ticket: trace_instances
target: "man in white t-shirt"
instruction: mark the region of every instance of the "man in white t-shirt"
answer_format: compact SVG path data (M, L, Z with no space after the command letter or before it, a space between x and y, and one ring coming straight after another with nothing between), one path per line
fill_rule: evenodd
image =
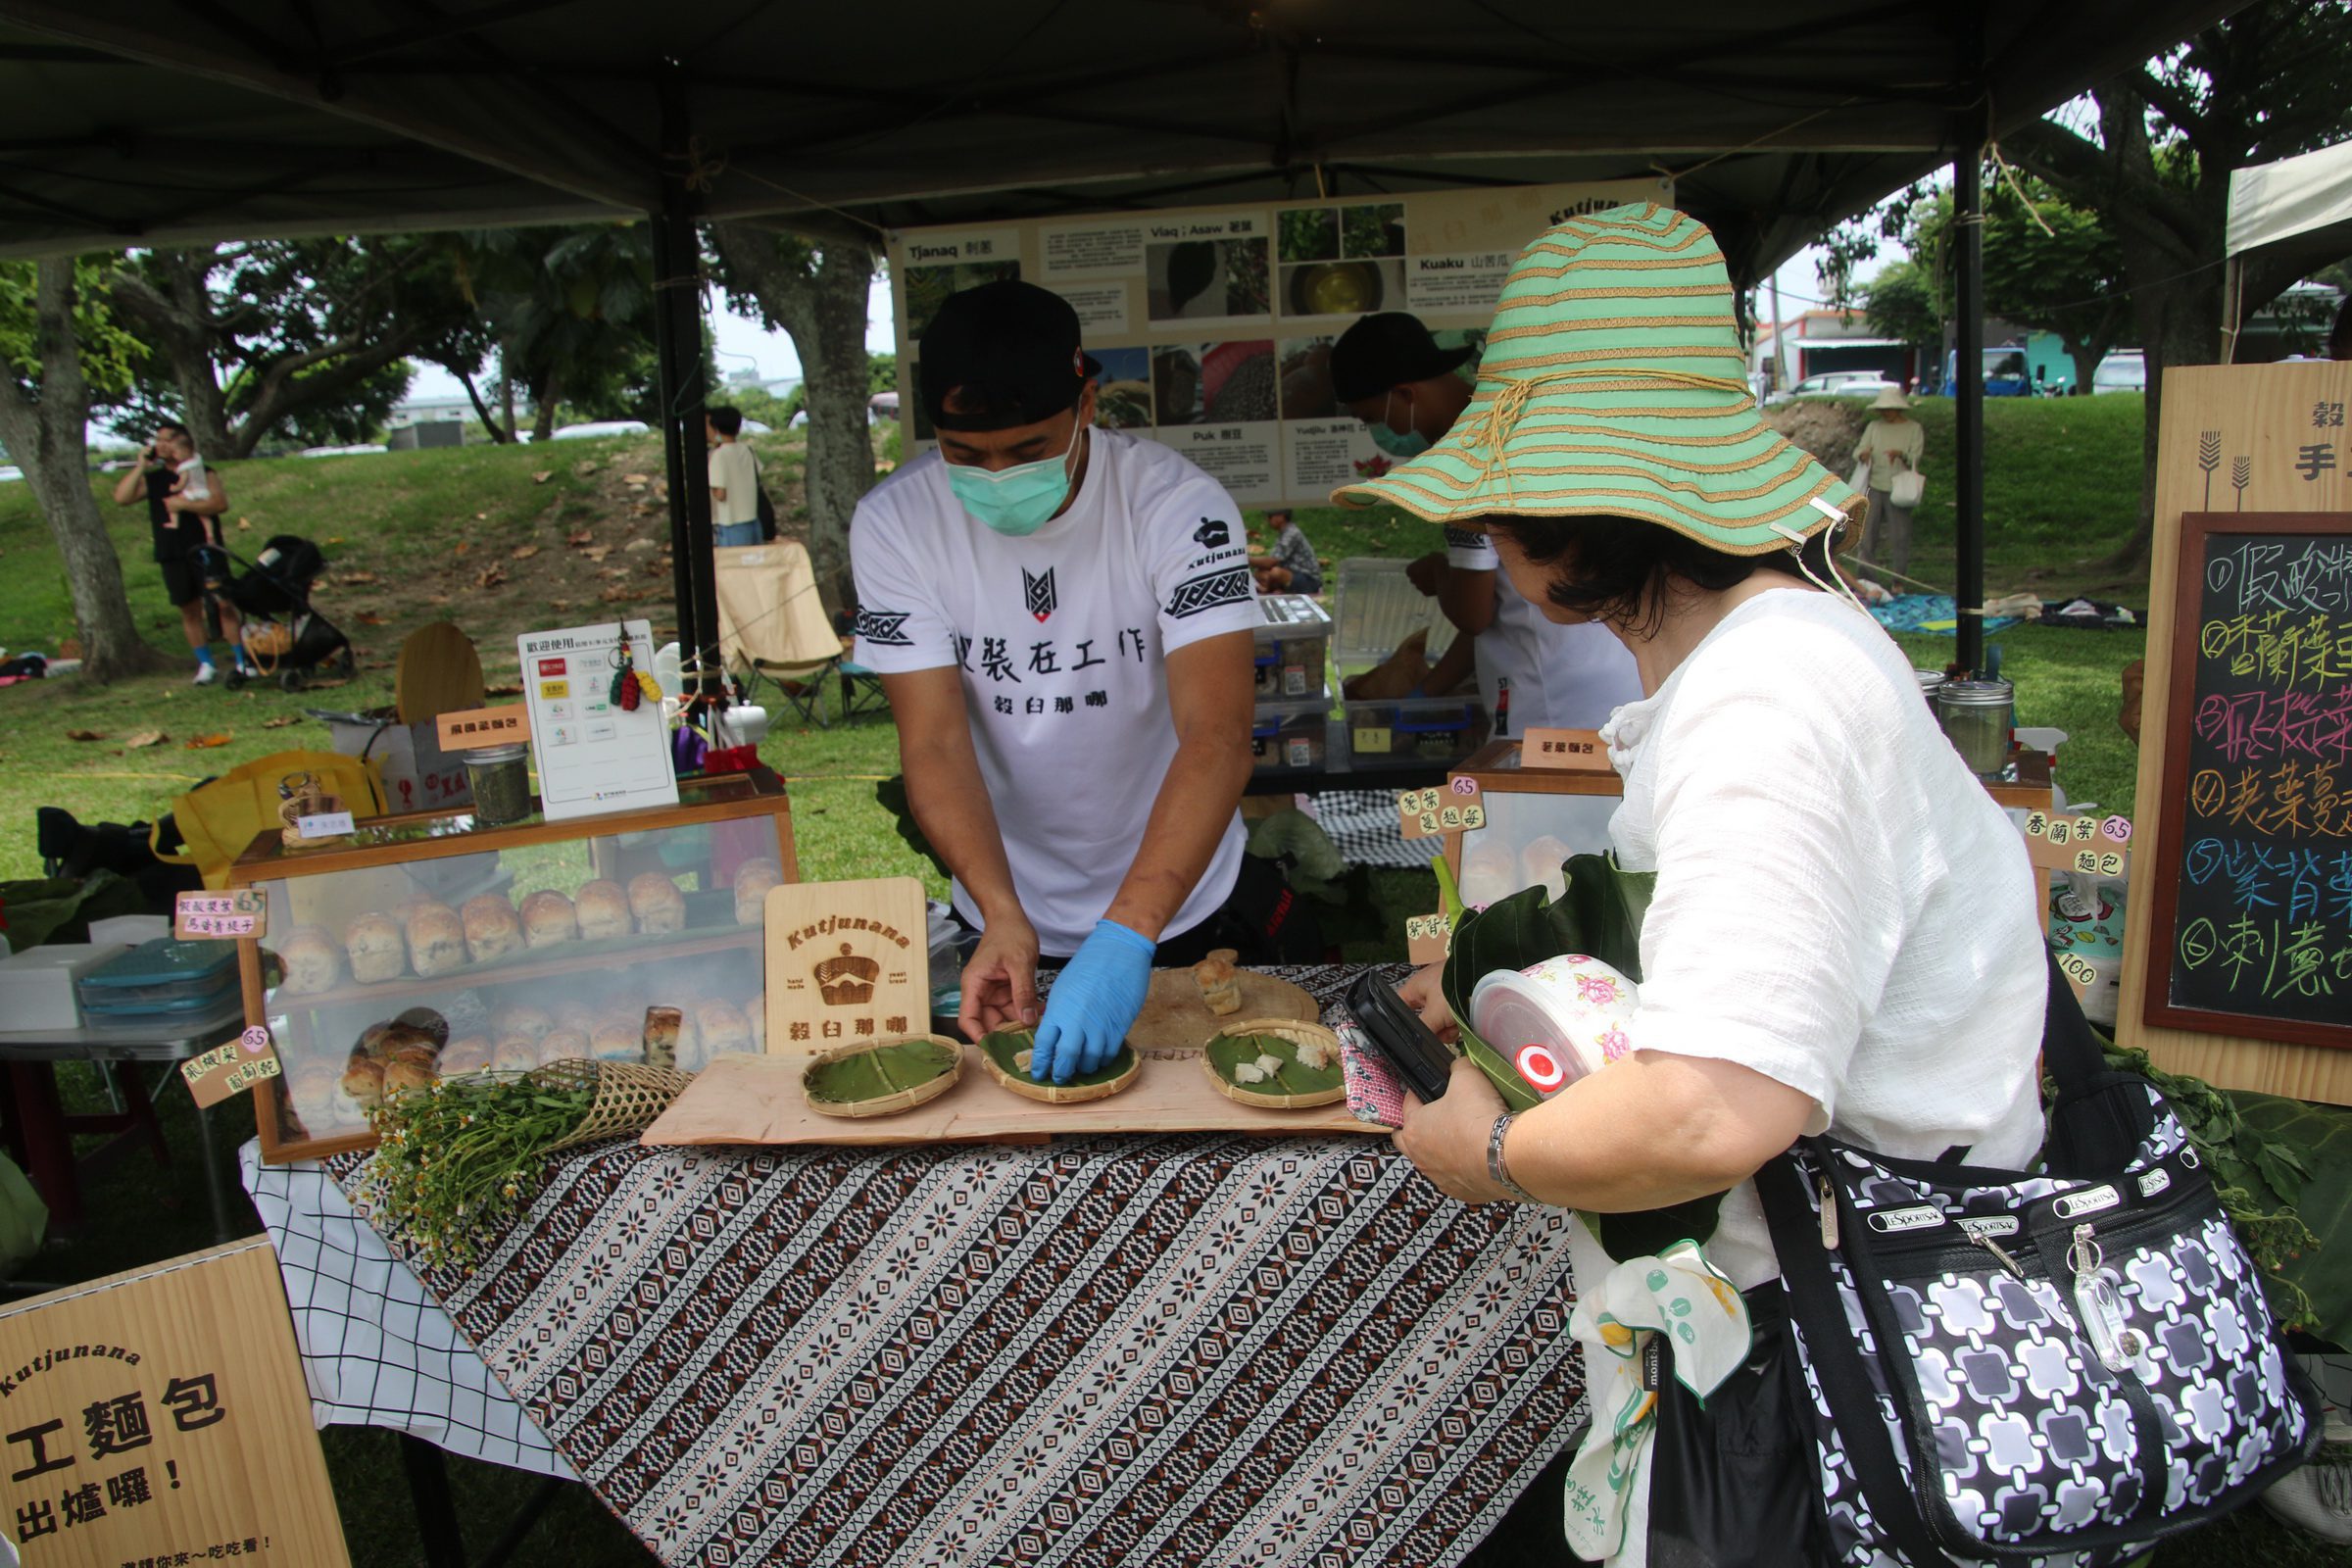
M760 484L757 462L750 448L739 439L744 417L739 410L726 406L712 406L706 410L706 430L710 446L709 468L714 542L719 547L755 546L762 543L758 508Z
M1529 726L1597 729L1617 707L1642 697L1633 659L1619 640L1598 623L1562 625L1549 620L1511 586L1484 533L1448 527L1446 549L1414 563L1414 584L1437 597L1446 616L1472 645L1480 692L1497 736L1521 735ZM1460 372L1473 359L1470 347L1442 348L1417 317L1392 311L1363 317L1337 341L1328 359L1335 394L1363 422L1385 454L1401 462L1419 456L1450 429L1471 401L1472 387Z
M1055 293L1007 279L946 300L919 342L919 389L940 448L906 464L858 503L850 537L858 599L856 661L880 673L898 727L906 790L917 824L954 874L954 907L981 936L964 971L959 1024L970 1037L1024 1022L1038 1027L1033 1076L1065 1081L1109 1059L1142 1007L1153 962L1193 962L1211 935L1280 924L1288 905L1262 895L1263 862L1245 862L1238 800L1251 768L1252 631L1258 622L1240 514L1218 484L1175 451L1122 431L1092 428L1096 395L1074 310ZM1040 1019L1034 979L1041 959L1066 959Z

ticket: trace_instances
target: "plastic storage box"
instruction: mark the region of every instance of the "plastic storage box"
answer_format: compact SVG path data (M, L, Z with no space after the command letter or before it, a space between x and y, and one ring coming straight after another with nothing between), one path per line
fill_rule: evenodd
M1326 755L1329 702L1319 699L1257 703L1251 731L1255 773L1318 770L1326 765Z
M1490 722L1481 704L1470 696L1347 701L1345 729L1349 768L1359 771L1447 763L1467 758L1486 741Z
M1330 617L1313 599L1302 595L1272 595L1259 600L1263 622L1254 635L1256 697L1261 701L1328 700L1328 655L1334 628Z
M80 978L77 987L84 1012L90 1019L156 1017L200 1013L218 1007L238 989L237 943L229 940L177 940L166 938L142 944Z
M122 955L125 949L115 943L43 945L0 959L0 1028L20 1031L78 1028L83 1020L76 1002L76 980Z
M1426 631L1424 655L1433 665L1453 640L1454 630L1433 596L1424 595L1408 580L1409 560L1360 557L1340 561L1335 575L1336 615L1332 649L1334 661L1344 675L1381 664L1415 631Z

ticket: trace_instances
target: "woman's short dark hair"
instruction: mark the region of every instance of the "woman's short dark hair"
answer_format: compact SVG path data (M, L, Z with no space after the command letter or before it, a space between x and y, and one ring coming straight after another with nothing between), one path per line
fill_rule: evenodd
M1662 619L1668 596L1677 592L1725 590L1745 580L1757 569L1774 569L1801 579L1832 580L1831 542L1835 529L1825 529L1807 539L1800 551L1795 548L1739 557L1712 548L1674 529L1642 519L1612 515L1579 515L1559 517L1490 517L1490 530L1507 535L1533 564L1553 567L1546 597L1555 605L1639 635L1653 634Z

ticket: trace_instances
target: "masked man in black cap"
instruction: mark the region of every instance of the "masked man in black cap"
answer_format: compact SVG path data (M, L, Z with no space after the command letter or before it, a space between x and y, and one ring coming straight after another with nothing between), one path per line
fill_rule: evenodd
M1240 513L1216 482L1173 450L1120 430L1094 428L1096 364L1082 353L1077 315L1057 294L1006 279L951 296L919 340L917 381L939 449L906 464L859 502L851 536L858 603L856 660L880 673L898 726L906 787L917 823L955 874L955 909L982 934L964 971L959 1024L969 1036L1025 1022L1038 1025L1032 1075L1063 1082L1109 1059L1143 1006L1152 964L1192 963L1217 944L1259 949L1291 909L1278 871L1245 858L1237 803L1251 768L1252 631L1258 621ZM1040 1018L1034 978L1041 958L1065 960Z
M1632 657L1607 628L1596 623L1562 626L1511 589L1486 534L1447 527L1446 550L1414 563L1415 585L1439 598L1443 612L1472 645L1481 696L1498 735L1522 735L1528 727L1598 728L1616 708L1642 696ZM1392 311L1362 317L1334 344L1329 361L1335 395L1367 427L1373 440L1393 461L1410 461L1445 436L1470 404L1473 388L1461 372L1474 351L1467 347L1443 348L1416 316Z

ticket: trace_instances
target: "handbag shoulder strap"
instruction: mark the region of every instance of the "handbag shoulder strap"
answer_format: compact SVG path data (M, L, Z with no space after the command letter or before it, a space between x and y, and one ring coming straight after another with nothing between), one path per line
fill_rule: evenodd
M2054 953L2047 962L2047 992L2042 1045L2043 1068L2057 1086L2049 1113L2045 1162L2052 1174L2087 1178L2110 1176L2125 1170L2155 1124L2148 1084L2139 1074L2112 1069L2071 987L2057 967Z

